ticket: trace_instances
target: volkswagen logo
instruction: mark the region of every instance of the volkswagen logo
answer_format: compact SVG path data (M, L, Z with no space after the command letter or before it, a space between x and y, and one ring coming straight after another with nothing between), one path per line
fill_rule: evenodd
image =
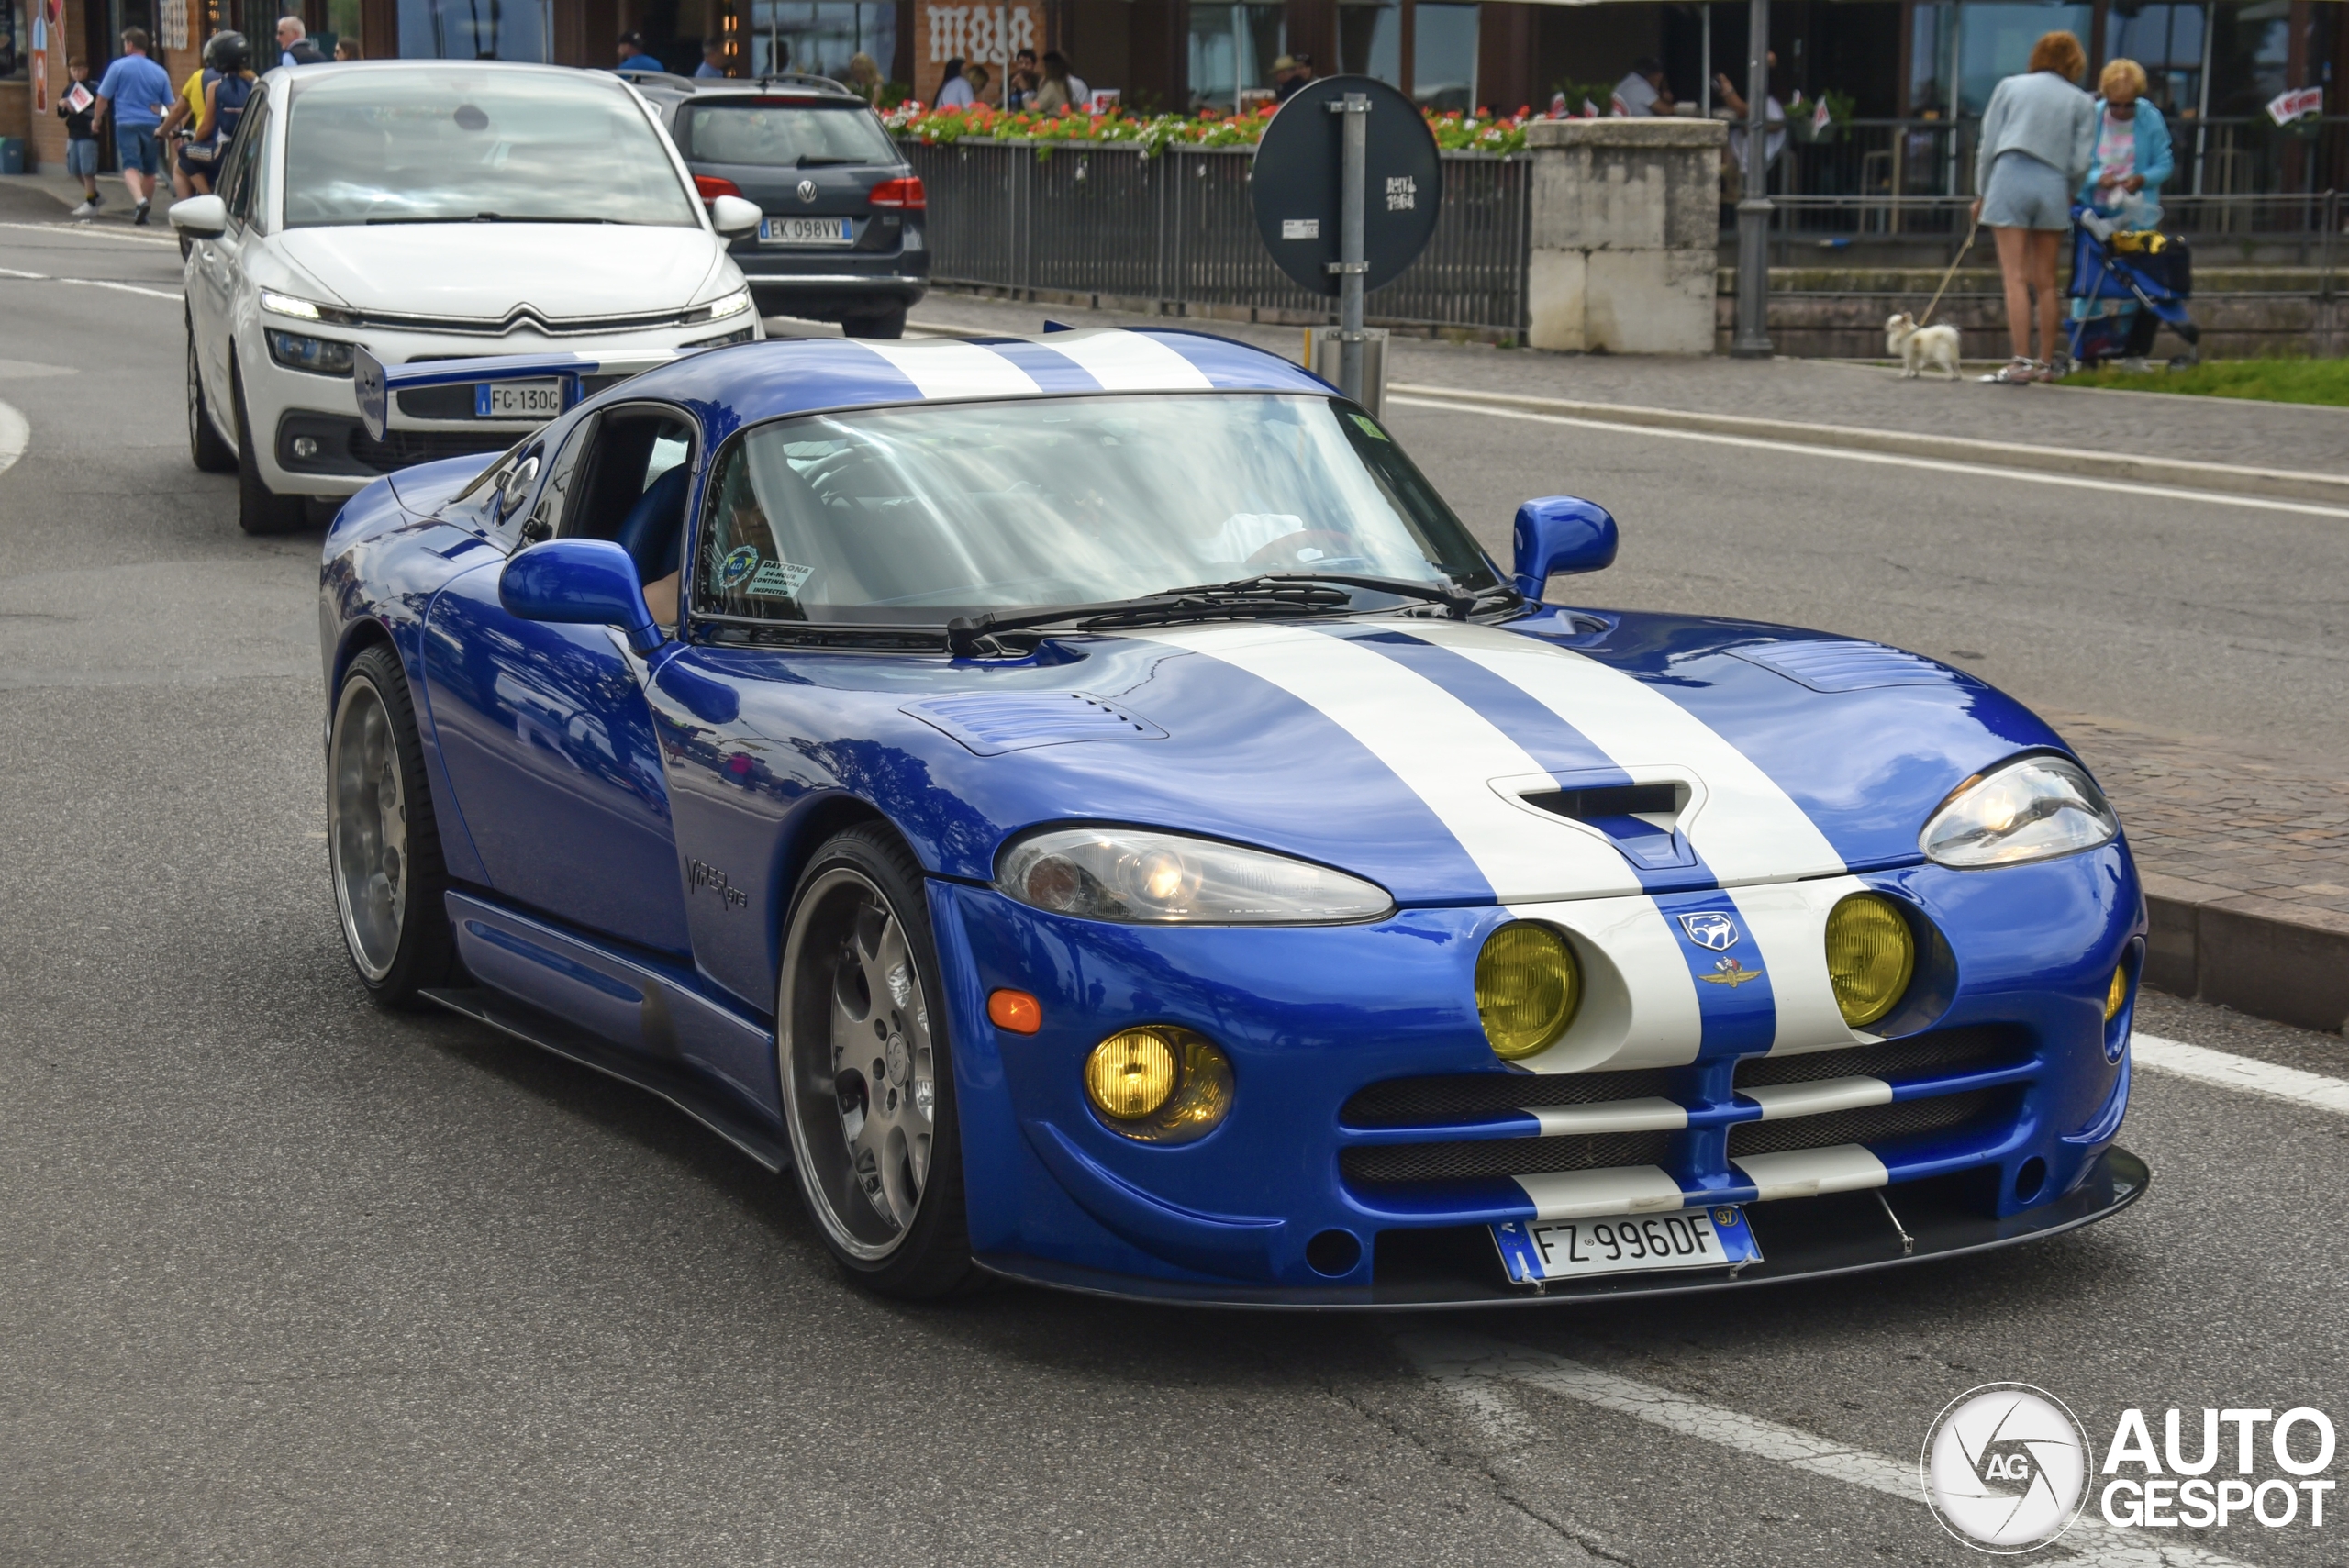
M802 203L813 203L818 197L818 185L812 179L804 179L797 184L797 195Z
M1738 928L1729 916L1716 912L1680 915L1677 918L1688 939L1698 946L1711 951L1725 951L1739 940Z
M1921 1458L1921 1477L1927 1502L1940 1523L1962 1542L1987 1553L2009 1554L2028 1551L2051 1542L2071 1526L2082 1509L2094 1459L2085 1431L2068 1408L2045 1391L2022 1384L2000 1383L1971 1389L1943 1410L1928 1433Z

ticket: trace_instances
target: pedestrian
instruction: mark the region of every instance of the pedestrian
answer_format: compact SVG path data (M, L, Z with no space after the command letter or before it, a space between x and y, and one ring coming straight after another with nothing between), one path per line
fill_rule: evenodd
M1005 106L1011 110L1032 108L1034 97L1041 82L1041 72L1036 53L1031 48L1022 48L1015 53L1006 89Z
M971 84L964 77L964 62L960 57L949 59L944 64L941 83L934 106L941 110L969 106L974 99Z
M721 36L705 39L702 48L702 61L694 72L695 79L724 78L729 75L727 61L727 43Z
M1065 113L1075 101L1065 59L1055 50L1043 55L1041 80L1035 93L1032 106L1038 113L1053 114Z
M363 59L359 44L354 39L345 36L337 39L333 57L336 61L356 61Z
M1651 56L1636 60L1630 70L1613 90L1611 106L1614 114L1634 117L1667 116L1674 112L1674 101L1662 63Z
M632 30L621 34L617 42L618 60L614 69L622 75L644 72L665 73L665 66L647 51L644 36L640 32Z
M2068 356L2058 349L2057 255L2061 239L2071 225L2071 197L2087 177L2096 151L2099 117L2093 101L2075 84L2085 71L2085 52L2070 32L2055 31L2042 35L2032 50L2025 73L1999 80L1987 104L1978 139L1972 221L1991 226L2002 275L2012 355L2009 364L1984 380L2010 385L2059 379L2069 371ZM2032 295L2037 295L2038 357L2032 356Z
M1091 91L1088 84L1074 72L1065 56L1057 50L1046 50L1041 59L1042 80L1038 88L1037 108L1052 112L1045 101L1050 86L1056 82L1065 97L1065 106L1089 110Z
M974 104L994 107L996 99L989 95L993 88L991 73L982 65L974 63L965 67L963 77Z
M1727 148L1731 183L1742 193L1750 106L1727 74L1716 73L1715 85L1720 106L1714 113L1731 121ZM1785 106L1774 93L1766 93L1765 106L1765 138L1764 164L1765 172L1777 161L1787 139ZM1778 63L1774 50L1765 51L1765 79L1776 72Z
M867 102L878 106L885 83L876 61L870 54L860 51L852 57L846 71L846 84Z
M148 224L160 157L156 133L174 93L165 70L149 57L150 37L143 28L132 26L119 35L124 53L110 64L99 84L93 125L111 119L125 188L134 203L131 222L139 227Z
M1287 57L1291 61L1292 70L1287 82L1276 89L1275 103L1282 102L1315 79L1313 58L1309 53L1299 50Z
M276 36L281 53L278 63L284 68L325 62L325 57L314 42L307 38L306 25L300 17L287 14L278 20Z
M103 202L97 184L99 149L93 120L97 106L96 84L89 79L86 58L77 54L68 58L69 83L55 107L56 114L64 120L67 138L66 169L69 175L79 180L83 192L83 201L71 215L77 218L95 218Z
M2160 188L2174 171L2173 140L2161 110L2145 98L2147 80L2143 67L2132 60L2116 57L2100 72L2097 137L2090 172L2076 193L2077 201L2130 230L2153 230L2161 220Z

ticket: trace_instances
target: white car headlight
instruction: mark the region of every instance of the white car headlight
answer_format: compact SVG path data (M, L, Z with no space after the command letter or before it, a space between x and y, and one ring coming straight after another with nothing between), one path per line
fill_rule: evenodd
M259 304L263 310L277 315L310 322L355 323L358 317L351 311L340 307L324 305L269 289L262 289L259 293Z
M1991 772L1964 786L1935 812L1920 832L1920 846L1930 860L1945 866L1965 869L2030 862L2095 848L2112 840L2121 831L2117 817L2093 781L2076 763L2056 756L2040 755L2023 758Z
M1114 922L1224 925L1327 923L1367 919L1387 914L1394 903L1384 888L1328 868L1267 852L1177 834L1114 828L1049 829L1017 840L1000 855L996 886L1011 899L1049 912Z
M697 321L719 319L750 309L752 302L751 291L745 287L723 296L693 313L691 319Z

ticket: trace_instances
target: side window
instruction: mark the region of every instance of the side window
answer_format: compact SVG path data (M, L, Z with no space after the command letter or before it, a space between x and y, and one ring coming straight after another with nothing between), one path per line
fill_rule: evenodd
M597 419L589 418L575 425L559 451L539 496L519 526L519 540L524 546L554 537L562 527L564 510L573 493L575 480L580 476L582 457L594 439Z
M642 405L614 407L602 413L576 474L566 483L573 496L559 521L562 536L607 539L619 543L637 562L640 581L650 584L678 571L682 551L685 502L690 485L695 427L679 409Z
M257 88L249 101L226 157L226 166L219 182L219 193L230 217L239 222L250 222L256 180L257 150L266 139L269 106L265 92Z

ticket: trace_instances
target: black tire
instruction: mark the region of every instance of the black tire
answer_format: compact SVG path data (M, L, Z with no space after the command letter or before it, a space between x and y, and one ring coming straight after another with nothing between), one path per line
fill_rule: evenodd
M201 381L192 321L188 322L186 361L188 417L191 457L195 466L204 473L221 473L235 472L239 467L238 450L221 437L212 419Z
M777 1063L796 1181L827 1247L851 1279L877 1294L906 1299L931 1299L969 1290L983 1279L971 1256L946 1008L918 864L895 835L876 824L837 833L818 849L801 877L786 923L778 995ZM911 960L910 988L900 988L896 960L900 953Z
M390 647L378 643L354 657L336 695L328 760L328 834L331 880L348 955L373 1001L389 1009L418 1006L418 991L445 984L461 973L444 898L448 884L410 693L397 657ZM395 787L396 799L384 800L386 784Z
M231 387L238 439L236 457L239 479L239 522L243 532L254 536L270 536L296 530L306 526L307 508L302 496L282 496L270 490L261 474L252 432L247 414L240 375L231 361Z
M888 310L850 317L842 322L843 334L848 337L885 339L896 339L903 337L907 318L907 306L901 305Z

